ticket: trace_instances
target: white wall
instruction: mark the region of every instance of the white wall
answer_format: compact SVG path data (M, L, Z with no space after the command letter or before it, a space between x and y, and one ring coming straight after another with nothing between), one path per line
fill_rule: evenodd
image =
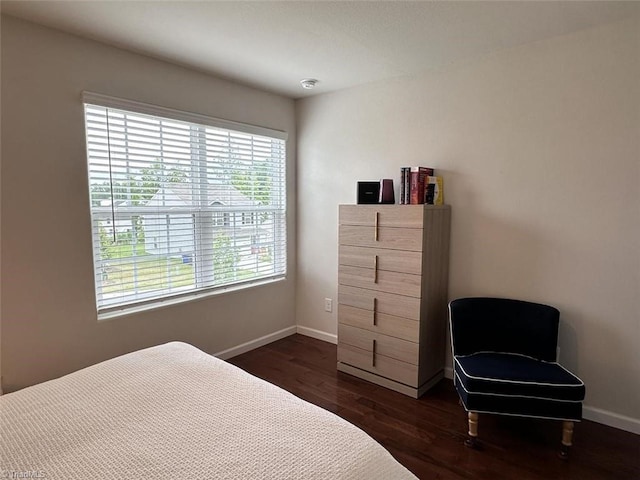
M220 80L200 73L8 17L2 17L2 295L2 372L6 391L46 380L123 353L172 340L188 341L212 354L295 325L295 108L292 100ZM95 308L83 112L80 94L85 90L287 131L290 139L288 145L289 275L286 281L108 321L97 322Z
M586 404L593 419L600 413L640 426L640 156L640 25L637 20L614 24L516 48L478 60L413 77L387 81L298 101L298 261L297 316L299 326L336 334L336 316L323 311L323 298L337 296L337 204L355 202L355 181L393 178L397 180L401 165L433 166L444 178L445 202L452 205L452 244L450 262L450 298L487 295L520 298L554 305L561 310L560 360L584 379L587 389Z
M3 393L2 360L2 313L2 283L0 279L0 395L4 394ZM0 273L2 270L2 224L1 220L2 216L2 207L1 195L2 175L1 176L2 169L2 156L0 153ZM0 117L0 150L1 148L1 139L2 135L1 122L1 114ZM1 81L2 63L0 60L0 90L1 88ZM2 28L0 22L0 37ZM1 96L0 94L0 109L1 107ZM0 13L2 6L0 2Z

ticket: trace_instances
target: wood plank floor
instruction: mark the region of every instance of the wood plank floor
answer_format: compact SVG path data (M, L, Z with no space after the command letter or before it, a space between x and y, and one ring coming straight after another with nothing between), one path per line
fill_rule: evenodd
M466 415L458 400L451 381L445 379L421 398L417 400L336 371L336 345L298 335L294 335L233 358L230 362L257 376L277 385L310 402L331 411L361 428L389 450L394 457L421 479L629 479L640 479L640 436L588 421L577 423L570 460L566 463L557 458L561 435L561 422L485 415L480 416L479 433L483 449L477 452L463 446L466 433Z

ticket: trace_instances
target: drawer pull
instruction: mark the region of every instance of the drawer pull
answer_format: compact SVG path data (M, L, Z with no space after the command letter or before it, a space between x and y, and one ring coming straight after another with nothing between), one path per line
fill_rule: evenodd
M377 366L375 364L376 346L376 341L377 340L373 339L372 352L372 367L373 367Z
M375 213L375 217L374 226L375 224L374 233L374 241L378 242L378 232L379 216L379 212L377 212Z
M378 284L378 255L375 255L374 258L374 283Z
M374 297L373 300L373 325L376 326L377 324L377 298Z

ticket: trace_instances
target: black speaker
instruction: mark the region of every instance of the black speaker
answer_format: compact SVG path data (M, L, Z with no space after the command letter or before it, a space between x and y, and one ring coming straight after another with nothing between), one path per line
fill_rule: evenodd
M357 184L357 204L378 204L380 196L380 182L360 181Z

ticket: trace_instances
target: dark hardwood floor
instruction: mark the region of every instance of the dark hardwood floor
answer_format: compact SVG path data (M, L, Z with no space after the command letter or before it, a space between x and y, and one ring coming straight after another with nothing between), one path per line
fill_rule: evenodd
M565 463L557 457L561 435L561 422L486 415L480 415L479 433L483 448L479 451L471 450L462 445L466 435L466 414L459 404L451 381L446 379L417 400L336 371L336 346L328 343L299 335L294 335L234 358L230 362L253 374L285 389L299 397L333 412L361 428L389 450L394 457L421 479L640 479L640 436L588 421L577 424L570 459Z

